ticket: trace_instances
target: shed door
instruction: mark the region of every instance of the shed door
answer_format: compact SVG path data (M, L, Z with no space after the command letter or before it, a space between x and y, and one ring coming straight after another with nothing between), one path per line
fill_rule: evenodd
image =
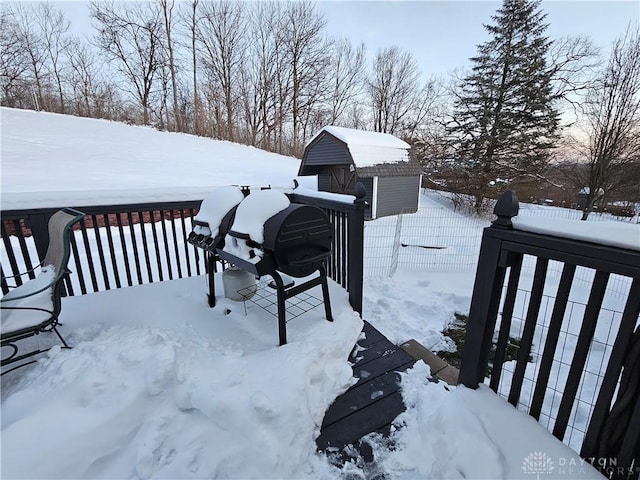
M330 191L334 193L351 194L355 188L356 182L356 172L351 170L349 164L344 166L335 166L331 168L330 179Z

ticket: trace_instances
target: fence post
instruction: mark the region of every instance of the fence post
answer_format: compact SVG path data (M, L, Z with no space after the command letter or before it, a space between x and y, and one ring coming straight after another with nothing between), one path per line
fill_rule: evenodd
M490 234L496 229L512 229L511 217L516 216L519 208L518 199L512 191L508 191L500 197L493 211L498 217L491 225L484 230L476 274L465 338L463 355L459 378L459 383L474 389L483 381L487 370L489 354L491 347L507 265L507 258L502 253L502 240Z
M389 277L393 277L397 270L399 254L401 239L402 226L402 222L404 211L403 207L403 211L397 216L395 233L391 259L391 265L389 271Z
M364 239L364 214L366 203L364 199L366 192L363 184L358 182L354 190L354 194L356 198L354 202L355 209L348 214L348 243L347 247L348 261L348 284L349 300L353 309L362 315L363 281L363 261Z

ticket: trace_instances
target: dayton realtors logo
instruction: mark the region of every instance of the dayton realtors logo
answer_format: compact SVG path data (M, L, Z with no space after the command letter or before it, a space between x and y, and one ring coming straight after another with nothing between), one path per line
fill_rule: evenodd
M545 452L532 452L524 458L523 462L522 469L525 474L535 474L537 480L539 480L540 475L550 474L554 469L553 461Z

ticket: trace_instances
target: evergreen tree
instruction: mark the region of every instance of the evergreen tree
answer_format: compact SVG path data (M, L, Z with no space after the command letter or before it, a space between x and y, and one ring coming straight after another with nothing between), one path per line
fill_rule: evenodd
M475 209L480 210L493 185L501 179L512 181L519 177L539 174L548 161L550 149L554 146L558 124L558 114L555 108L550 69L545 59L551 42L543 35L547 26L544 22L545 16L539 9L540 0L503 0L503 5L492 18L493 24L484 27L493 38L479 46L477 55L471 58L472 66L471 72L463 78L457 90L452 121L448 127L448 134L453 148L457 169L467 178L468 192L475 196Z

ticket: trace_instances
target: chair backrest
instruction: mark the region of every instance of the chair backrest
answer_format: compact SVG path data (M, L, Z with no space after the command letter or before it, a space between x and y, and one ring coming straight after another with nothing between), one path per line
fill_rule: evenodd
M65 208L56 212L50 219L48 225L49 241L47 251L42 263L42 267L50 265L54 267L57 279L61 277L66 273L67 265L70 255L70 237L72 227L86 215L79 211L69 208Z

